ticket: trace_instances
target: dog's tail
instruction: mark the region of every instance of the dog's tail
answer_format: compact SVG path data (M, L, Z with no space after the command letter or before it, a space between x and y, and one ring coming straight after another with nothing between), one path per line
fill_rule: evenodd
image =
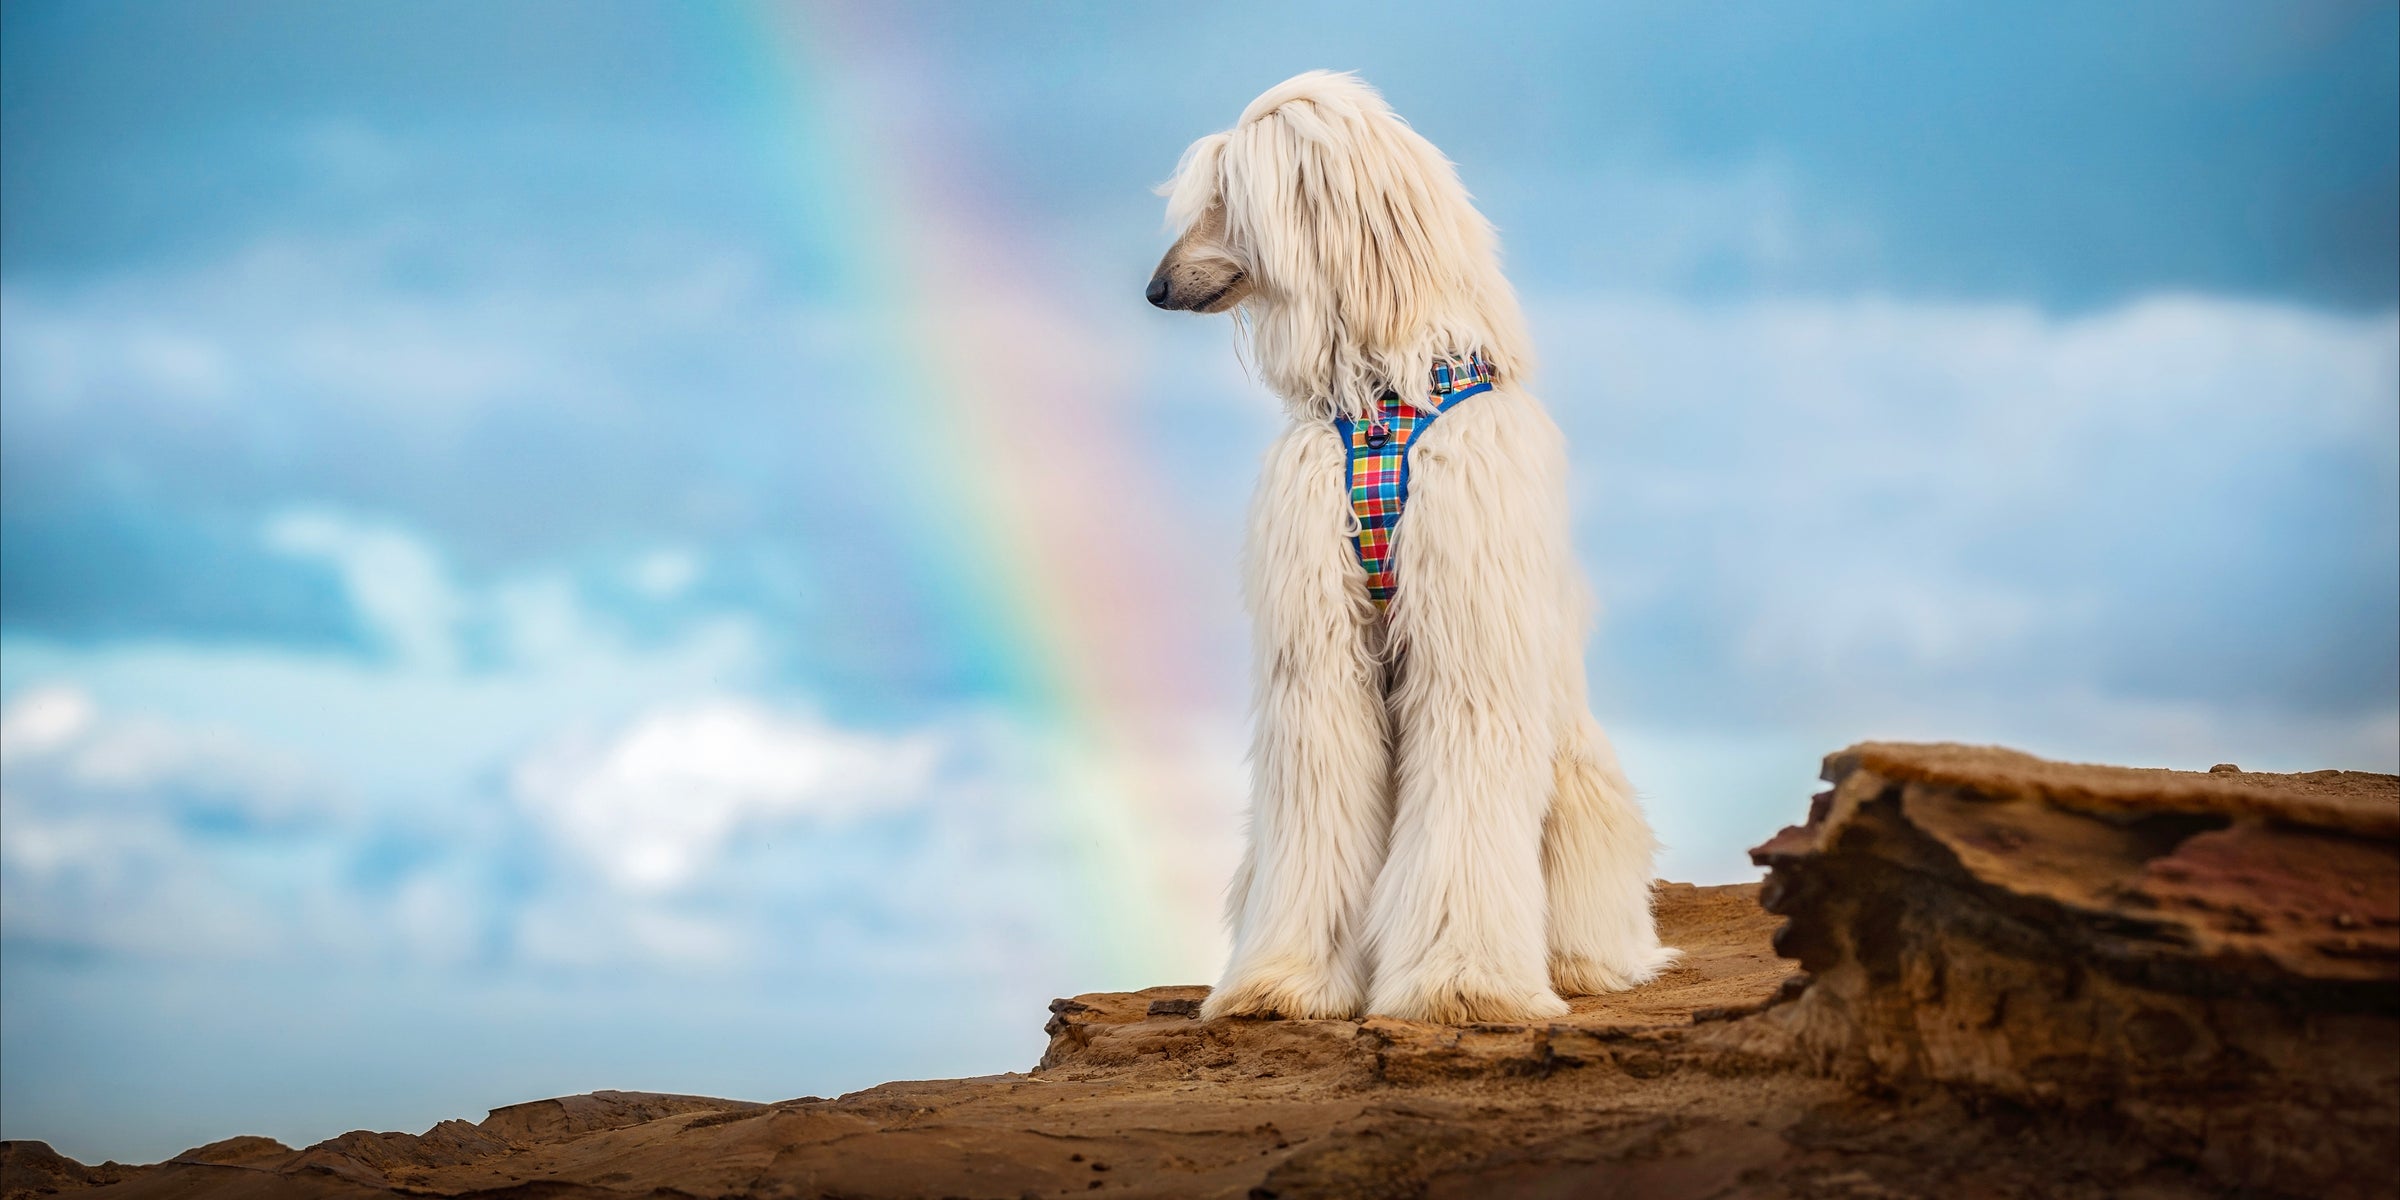
M1548 938L1553 982L1563 994L1591 994L1619 991L1650 981L1680 957L1680 951L1660 945L1650 904L1656 841L1610 743L1596 722L1586 715L1577 722L1556 760L1555 789L1544 832L1543 865L1548 902Z

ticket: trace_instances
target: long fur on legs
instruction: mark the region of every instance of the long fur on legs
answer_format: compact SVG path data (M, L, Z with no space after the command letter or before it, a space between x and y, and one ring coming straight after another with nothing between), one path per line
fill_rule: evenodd
M1531 392L1532 363L1516 299L1500 269L1493 235L1445 159L1356 77L1311 71L1267 90L1230 130L1195 141L1166 190L1177 237L1148 286L1150 302L1164 308L1235 315L1262 376L1283 400L1290 425L1266 458L1248 533L1245 586L1254 627L1257 716L1248 851L1229 898L1234 954L1203 1015L1342 1016L1360 1011L1444 1021L1533 1019L1566 1011L1558 992L1613 990L1645 982L1675 958L1656 937L1650 906L1652 834L1584 703L1582 591L1572 558L1563 440ZM1407 446L1412 491L1391 540L1398 590L1380 615L1366 594L1336 417L1368 418L1387 389L1412 403L1426 395L1433 363L1480 357L1498 377L1493 390L1462 399Z
M1390 821L1391 758L1375 614L1343 528L1348 502L1342 445L1329 426L1294 423L1266 456L1252 514L1244 583L1254 628L1256 711L1249 838L1243 864L1227 900L1235 947L1224 978L1203 1006L1203 1015L1349 1016L1358 1010L1367 983L1358 928L1369 887L1382 863Z
M1541 864L1542 830L1558 747L1560 675L1573 662L1569 623L1556 600L1565 563L1563 453L1555 428L1529 399L1505 387L1474 398L1445 414L1412 450L1412 495L1393 542L1401 591L1392 599L1390 618L1400 678L1393 692L1400 784L1393 841L1376 888L1369 929L1376 967L1369 1005L1372 1012L1449 1022L1560 1016L1568 1007L1551 989L1544 956L1545 900Z

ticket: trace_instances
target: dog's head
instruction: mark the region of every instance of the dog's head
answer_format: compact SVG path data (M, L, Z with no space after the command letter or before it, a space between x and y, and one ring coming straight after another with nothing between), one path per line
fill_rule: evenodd
M1443 155L1392 112L1375 90L1353 75L1316 71L1283 82L1252 101L1234 127L1193 142L1166 186L1168 221L1177 236L1147 285L1147 299L1160 308L1213 314L1241 308L1265 373L1288 398L1348 409L1394 379L1421 378L1433 356L1480 350L1498 361L1515 359L1520 341L1514 297L1499 273L1493 235Z
M1253 295L1313 291L1310 277L1321 273L1327 251L1351 232L1329 227L1365 211L1366 156L1378 148L1378 134L1406 129L1373 89L1352 75L1315 71L1286 80L1251 102L1233 129L1203 137L1186 149L1173 178L1159 189L1168 199L1168 222L1178 235L1149 281L1146 296L1163 309L1213 313L1226 312Z
M1230 311L1256 290L1257 271L1229 240L1223 199L1213 196L1200 213L1185 224L1180 235L1162 258L1147 286L1146 298L1159 308L1212 314Z
M1407 271L1440 271L1447 261L1489 252L1489 231L1468 201L1447 159L1390 110L1376 90L1354 75L1313 70L1279 84L1250 103L1233 129L1201 138L1185 152L1173 178L1159 190L1168 197L1168 221L1179 235L1150 279L1146 296L1162 309L1223 313L1255 295L1263 301L1338 295L1365 305L1393 299Z

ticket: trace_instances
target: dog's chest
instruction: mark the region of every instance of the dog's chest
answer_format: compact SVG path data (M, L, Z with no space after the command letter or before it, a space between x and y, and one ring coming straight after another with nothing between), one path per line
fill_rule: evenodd
M1458 402L1491 389L1496 373L1479 353L1460 361L1438 361L1424 400L1409 402L1388 391L1380 400L1375 414L1365 422L1342 416L1334 422L1348 450L1345 456L1352 510L1356 519L1355 550L1367 577L1369 597L1381 609L1397 591L1392 541L1409 497L1409 450L1435 420Z

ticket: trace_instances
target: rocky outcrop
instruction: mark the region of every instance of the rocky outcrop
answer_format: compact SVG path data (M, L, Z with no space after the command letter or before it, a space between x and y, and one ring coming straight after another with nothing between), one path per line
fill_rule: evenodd
M1308 1078L1324 1086L1420 1085L1442 1081L1540 1076L1582 1065L1654 1056L1661 1038L1677 1036L1690 1026L1755 1011L1773 998L1796 967L1770 947L1774 919L1757 905L1755 885L1701 888L1662 882L1655 895L1665 939L1686 951L1685 960L1655 983L1631 993L1573 998L1570 1016L1543 1023L1448 1026L1396 1019L1202 1022L1193 1019L1205 987L1166 987L1053 1001L1048 1029L1052 1039L1038 1072L1047 1079L1068 1080L1137 1078L1222 1083L1261 1078Z
M2400 781L2388 776L2199 774L2062 766L1985 748L1866 745L1833 756L1809 820L1755 850L1766 885L1658 888L1661 929L1688 957L1657 983L1626 995L1579 998L1566 1019L1447 1027L1407 1021L1198 1021L1199 986L1087 995L1053 1002L1043 1062L1027 1075L888 1084L845 1097L754 1103L614 1091L518 1105L414 1135L353 1133L299 1151L259 1138L216 1143L148 1168L84 1168L29 1142L0 1148L6 1199L57 1192L96 1197L637 1196L1671 1197L2383 1195L2400 1161Z
M1813 1067L1881 1086L1936 1084L2107 1123L2230 1184L2311 1195L2385 1193L2400 1145L2400 788L2392 777L2335 772L2288 776L2070 767L1988 748L1865 745L1831 756L1807 825L1787 829L1753 853L1769 870L1763 905L1790 918L1775 944L1809 973L1799 1001L1742 1031L1744 1041L1796 1047Z
M141 1173L144 1169L111 1162L90 1167L58 1154L45 1144L38 1142L0 1142L0 1197L15 1200L19 1197L49 1195L67 1191L81 1191L123 1181Z

